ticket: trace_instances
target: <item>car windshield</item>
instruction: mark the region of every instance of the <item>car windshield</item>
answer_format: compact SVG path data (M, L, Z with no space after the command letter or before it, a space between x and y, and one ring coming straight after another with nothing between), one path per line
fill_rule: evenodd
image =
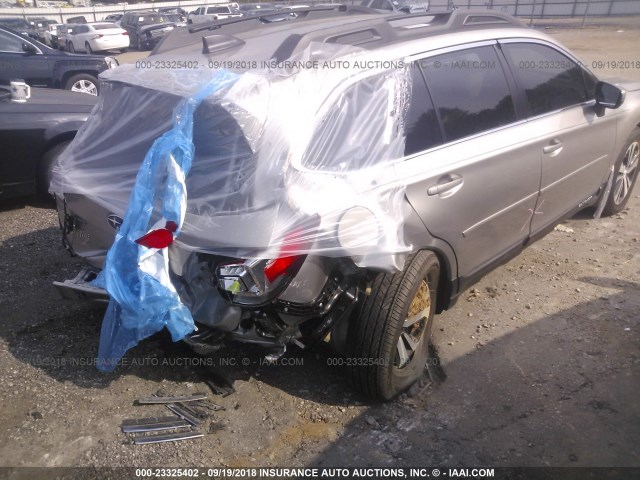
M20 19L8 18L2 18L0 21L0 25L1 25L18 30L25 29L31 29L30 25L24 20Z
M166 16L162 15L154 15L150 16L143 16L139 17L139 24L142 25L149 25L166 23L168 21Z

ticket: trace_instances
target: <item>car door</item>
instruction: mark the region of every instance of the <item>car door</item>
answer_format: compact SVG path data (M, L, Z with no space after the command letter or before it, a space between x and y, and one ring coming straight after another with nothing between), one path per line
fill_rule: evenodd
M447 242L455 252L462 289L494 264L521 247L528 238L531 219L539 192L541 159L538 151L531 148L532 131L525 121L520 119L519 107L513 98L514 86L511 77L506 74L506 65L496 49L497 42L484 42L472 46L451 48L417 60L420 69L415 69L410 114L414 119L407 122L406 160L400 166L407 181L406 196L431 234ZM429 91L422 86L416 70L422 71Z
M4 30L0 30L0 83L9 84L12 80L21 79L25 80L30 86L37 86L52 87L52 82L51 71L48 59L38 47L26 39L10 32ZM25 45L31 45L32 51L25 51Z
M504 52L519 88L523 93L530 124L535 127L537 138L536 147L542 159L541 193L532 224L532 236L548 227L593 198L604 181L614 160L612 156L616 134L616 110L606 110L603 116L596 115L594 95L596 79L575 61L550 44L539 42L526 42L515 40L501 41L501 47Z
M36 165L34 159L38 158L43 148L43 131L46 127L46 120L45 115L31 113L32 107L27 103L12 102L8 94L8 89L0 88L0 143L3 147L0 152L0 198L5 198L33 191L35 179Z

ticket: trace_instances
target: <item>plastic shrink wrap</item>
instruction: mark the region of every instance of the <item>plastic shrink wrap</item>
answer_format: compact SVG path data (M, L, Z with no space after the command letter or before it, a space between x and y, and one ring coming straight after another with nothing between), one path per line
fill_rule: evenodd
M276 258L296 253L353 258L360 267L377 267L411 250L403 241L403 185L391 181L395 162L404 155L404 120L411 90L409 67L373 70L359 66L369 53L349 47L314 43L288 63L289 68L229 72L204 68L188 70L144 70L128 64L104 73L99 104L54 169L50 190L58 196L77 195L125 218L97 282L108 290L111 300L103 325L99 358L103 370L111 370L129 347L166 326L176 341L194 329L193 319L169 281L167 249L149 249L134 242L149 231L173 223L174 248L240 258ZM334 68L338 58L343 68Z

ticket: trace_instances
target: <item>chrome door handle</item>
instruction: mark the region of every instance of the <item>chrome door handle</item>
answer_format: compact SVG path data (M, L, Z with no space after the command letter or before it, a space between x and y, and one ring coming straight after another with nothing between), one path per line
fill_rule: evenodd
M438 195L453 189L463 183L463 177L456 175L449 175L445 178L449 179L431 186L427 190L427 194L431 196Z
M551 154L555 152L559 152L563 147L563 143L560 141L556 139L554 139L549 145L543 148L543 153L546 154Z

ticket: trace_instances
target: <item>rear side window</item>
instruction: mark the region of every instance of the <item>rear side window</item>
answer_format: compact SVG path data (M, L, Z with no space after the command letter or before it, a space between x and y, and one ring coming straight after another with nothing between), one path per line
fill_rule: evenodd
M579 65L555 49L539 44L515 43L502 44L504 51L519 84L524 91L532 115L538 115L581 103L593 97L593 92L588 93L584 75L588 74ZM589 90L594 91L593 79L589 74Z
M421 67L424 72L433 101L443 126L447 141L451 141L510 123L516 120L515 108L505 75L494 47L487 46L462 50L427 58L419 61Z
M429 149L442 143L442 136L435 109L420 70L415 63L411 69L412 80L411 85L411 90L410 105L405 118L405 132L406 136L405 151L405 156Z

